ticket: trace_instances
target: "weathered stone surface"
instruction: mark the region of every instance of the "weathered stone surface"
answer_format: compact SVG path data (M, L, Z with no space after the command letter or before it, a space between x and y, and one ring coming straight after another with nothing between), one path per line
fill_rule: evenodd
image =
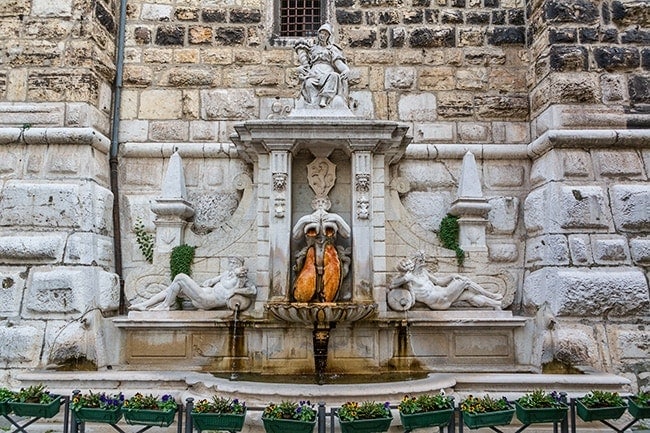
M40 321L22 321L18 323L4 322L0 325L0 338L3 343L0 347L0 359L3 359L6 367L23 368L34 368L39 365L45 327L45 323Z
M111 218L112 198L110 191L91 183L77 184L51 182L47 183L28 183L20 181L11 181L6 184L3 193L3 211L0 216L0 226L56 228L60 230L64 228L103 233L107 233L112 224Z
M216 22L221 23L226 22L226 11L222 9L218 9L204 8L201 13L202 20L207 23L211 23Z
M46 317L51 314L59 314L82 313L96 307L106 311L115 310L119 303L119 290L117 276L95 267L60 267L53 269L33 269L28 279L28 290L26 294L30 299L30 303L25 306L24 316L33 318L40 317Z
M416 72L414 68L408 68L399 67L395 68L386 68L386 76L384 85L386 89L408 89L413 87L415 82Z
M580 266L591 265L593 262L593 254L592 254L590 238L588 235L577 234L569 236L569 246L572 264L575 266Z
M650 77L643 75L633 75L629 78L628 85L628 89L631 101L636 104L646 104L650 103Z
M188 35L188 39L189 43L194 44L207 44L212 41L213 33L213 29L209 27L203 26L193 26L189 28Z
M412 48L425 48L448 47L453 47L455 44L455 34L453 28L416 28L410 34L409 39L409 43Z
M15 317L19 315L21 302L25 284L26 268L20 267L0 267L0 316L5 317Z
M604 235L593 235L591 239L592 250L595 263L602 265L630 265L630 254L626 238L620 236Z
M552 46L550 50L550 66L552 70L561 72L570 71L584 71L588 70L588 53L585 47L565 46Z
M454 93L446 92L444 93L440 93L438 99L438 115L445 118L464 117L468 117L473 115L474 107L473 99L471 95L466 93Z
M169 120L165 121L154 121L150 122L150 128L149 135L152 140L162 142L187 141L189 137L189 132L188 123L183 120Z
M446 209L449 209L452 199L451 194L445 193L438 194L427 192L412 191L402 198L402 204L411 214L418 223L420 227L425 230L437 231L441 220L446 214Z
M477 113L480 118L487 119L506 119L523 120L528 117L528 99L524 96L485 96L476 98Z
M455 124L451 123L435 122L437 123L416 123L413 128L414 132L414 141L417 142L448 142L453 140L455 131Z
M143 90L140 97L140 109L138 115L140 119L176 119L180 117L182 112L182 92L179 90Z
M230 89L232 90L206 90L201 92L201 97L202 115L207 119L213 120L218 119L244 119L253 118L258 111L257 101L252 90Z
M349 11L341 9L337 9L336 14L336 18L338 23L343 25L360 24L362 23L362 15L361 11Z
M260 23L262 14L260 10L254 9L235 9L230 11L230 23Z
M422 93L418 94L407 95L400 98L398 109L400 119L406 121L431 121L436 119L436 102L435 95L431 93Z
M644 232L650 230L650 199L650 191L646 184L629 184L627 185L616 185L610 188L612 211L616 228L623 232Z
M637 48L627 47L595 47L593 50L593 56L598 66L608 71L613 71L619 69L627 69L640 67L640 54Z
M526 40L526 32L524 27L521 27L498 27L488 31L488 44L498 46L505 45L524 45Z
M622 26L637 25L644 27L648 27L650 24L650 5L644 0L617 0L612 2L611 8L612 12L612 20L616 23Z
M179 26L164 25L159 27L156 32L155 41L156 45L171 46L179 46L184 44L185 34L185 27Z
M72 0L65 0L54 2L46 0L32 0L31 9L31 14L35 16L46 17L70 17L72 14Z
M552 0L544 3L544 10L546 18L549 22L564 23L594 23L599 17L598 7L595 3L588 0L572 0L566 1Z
M60 262L62 258L66 240L66 236L62 233L48 235L42 234L38 235L27 233L20 236L4 236L0 237L0 259L6 263L51 263Z
M625 178L638 177L643 175L643 164L639 156L635 151L627 150L606 150L604 151L598 151L594 152L594 158L600 175L604 177L614 178L616 177Z
M642 364L645 363L650 355L650 350L647 339L647 328L641 324L630 324L616 327L613 335L611 339L617 348L617 352L622 360L639 360Z
M222 27L215 35L215 42L219 45L229 46L232 45L239 45L244 43L246 34L245 29L241 27Z
M526 244L525 261L527 267L531 268L536 268L542 266L564 266L569 264L569 252L567 238L562 235L546 235L533 238L529 238Z
M169 84L179 87L204 87L211 86L215 80L215 76L213 71L207 69L197 68L175 68L169 71L169 77L168 75Z
M526 227L530 230L543 230L548 233L556 233L564 231L587 230L607 230L611 224L611 218L607 198L603 189L597 186L566 186L550 184L537 189L531 192L526 199L524 207Z
M477 122L473 123L462 123L457 126L457 131L459 140L463 142L478 143L486 142L490 141L490 136L491 132L490 125L486 123L480 123Z
M144 20L166 22L170 21L172 19L173 11L173 7L169 5L159 4L144 3L141 7L140 19Z
M650 265L650 238L642 238L632 239L630 242L630 251L633 262L637 265L646 266Z
M558 268L547 268L533 272L527 276L524 282L523 292L524 296L523 303L527 306L539 307L543 304L548 304L553 314L557 316L574 316L578 317L599 316L606 314L613 316L627 316L641 313L649 308L648 286L643 272L637 269L611 268L601 269L595 268L583 271Z
M114 258L113 241L111 237L90 233L84 233L78 232L70 235L65 246L64 264L97 265L109 270L113 265Z
M488 200L490 207L488 214L489 228L489 233L500 234L513 234L517 227L519 212L519 199L515 197L496 197Z
M502 243L495 243L493 244L488 244L488 256L492 261L500 263L515 262L519 259L519 250L516 244Z
M449 67L426 67L418 69L419 79L418 81L420 90L451 90L455 88L456 84L453 68Z

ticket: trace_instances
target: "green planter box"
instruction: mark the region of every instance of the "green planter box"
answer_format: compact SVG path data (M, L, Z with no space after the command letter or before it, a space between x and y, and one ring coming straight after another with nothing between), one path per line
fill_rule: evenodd
M578 416L584 421L596 421L613 419L617 419L621 417L628 407L624 406L599 408L589 408L583 405L579 398L576 401L576 408Z
M568 405L558 408L528 408L522 407L519 403L515 402L516 417L524 424L549 423L561 422L567 416L568 410Z
M404 414L400 412L400 420L405 431L410 431L415 429L439 426L445 426L449 424L454 412L454 408L446 409L429 412L410 414Z
M650 407L637 404L633 398L628 398L629 403L628 408L629 413L636 419L641 419L650 418Z
M508 410L489 412L474 414L463 412L463 421L466 426L471 429L477 429L483 427L510 425L516 409L508 409Z
M122 417L122 413L121 408L106 409L96 408L88 408L84 407L77 410L73 410L73 413L78 422L94 422L112 424L117 424Z
M143 409L139 409L121 408L126 422L131 425L142 425L166 427L172 424L174 421L176 410L172 411L151 410Z
M11 414L11 408L8 401L3 401L1 402L0 403L0 416L3 415L8 415L10 412Z
M387 431L391 424L393 417L388 418L368 419L349 421L343 421L339 419L340 428L342 433L378 433Z
M312 421L312 422L295 420L266 418L262 417L264 428L267 433L312 433L316 424L316 420Z
M60 411L61 399L59 395L50 395L55 399L51 402L46 404L32 403L26 403L14 401L9 402L11 410L18 416L41 418L52 418Z
M194 427L201 431L206 430L214 430L234 432L241 431L245 422L246 410L241 414L204 413L191 413L191 415Z

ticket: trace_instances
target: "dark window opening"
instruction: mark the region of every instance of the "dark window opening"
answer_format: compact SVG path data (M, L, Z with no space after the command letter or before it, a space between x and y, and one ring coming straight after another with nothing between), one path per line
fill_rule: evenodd
M321 6L321 0L280 0L280 37L304 37L315 36L321 24L322 9Z

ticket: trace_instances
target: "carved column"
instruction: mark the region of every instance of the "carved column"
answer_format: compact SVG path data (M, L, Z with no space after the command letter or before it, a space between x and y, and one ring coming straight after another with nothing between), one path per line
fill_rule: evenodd
M368 292L368 288L372 286L373 265L372 258L372 217L373 213L372 204L372 152L364 150L352 150L352 178L353 182L352 193L353 205L352 214L353 246L352 250L353 282L353 300L360 300L359 297Z
M288 274L290 269L286 264L292 262L290 255L290 244L291 222L290 214L291 204L291 184L290 180L291 164L290 152L286 150L272 150L270 165L272 180L270 198L271 209L269 219L270 263L269 273L271 278L270 298L276 298L289 299L290 275Z

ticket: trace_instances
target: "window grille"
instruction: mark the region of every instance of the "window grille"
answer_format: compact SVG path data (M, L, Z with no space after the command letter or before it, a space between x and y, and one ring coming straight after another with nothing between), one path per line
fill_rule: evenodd
M302 37L313 36L317 34L318 29L322 23L321 20L322 13L321 2L326 0L280 0L280 37Z

